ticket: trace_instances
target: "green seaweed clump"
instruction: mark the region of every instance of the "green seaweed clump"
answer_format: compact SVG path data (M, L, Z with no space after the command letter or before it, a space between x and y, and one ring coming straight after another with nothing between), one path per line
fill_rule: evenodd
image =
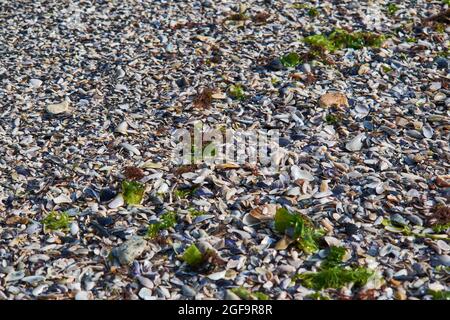
M187 189L178 189L174 190L174 196L180 199L185 199L193 195L197 189L195 188L189 188Z
M142 184L136 181L123 181L122 184L122 189L123 197L124 199L127 204L136 205L141 203L142 201L145 190L145 186Z
M238 100L244 100L245 98L245 92L243 88L240 84L235 84L237 85L231 85L229 89L229 93L232 98Z
M328 296L320 294L319 292L315 292L313 293L308 295L305 297L313 300L330 300L330 298Z
M197 267L201 265L204 261L205 260L203 255L200 250L199 250L195 244L191 244L185 251L182 256L182 260L192 267Z
M449 223L443 224L435 224L432 228L434 232L439 233L446 232L449 228L450 230L450 221Z
M332 125L337 125L340 121L341 120L340 117L332 114L327 114L325 118L325 122L326 120L327 124Z
M429 290L428 293L429 294L433 297L433 300L450 300L450 291L439 291Z
M168 211L170 212L165 213L160 217L159 222L155 223L149 225L147 231L147 237L152 238L156 238L159 233L162 230L168 229L175 226L177 221L176 218L176 212L172 211Z
M193 217L197 217L205 214L205 212L200 210L198 210L194 208L189 208L188 211L190 216Z
M360 287L366 284L369 279L374 275L374 272L364 267L350 268L344 268L342 265L346 250L344 247L338 247L334 246L329 249L328 254L321 266L319 272L307 272L302 274L298 274L293 277L293 281L300 280L304 286L312 289L319 290L330 288L339 289L352 282L355 286Z
M387 12L388 10L389 15L393 15L399 10L398 6L394 3L389 3L387 7Z
M281 57L280 60L281 64L285 67L291 67L293 68L300 64L301 62L300 56L295 52L291 52Z
M332 52L336 50L335 44L326 36L322 34L318 34L316 35L312 35L305 38L304 41L307 44L311 45L311 46L319 48Z
M317 8L311 7L313 8L309 8L307 12L308 16L313 17L315 17L319 15L319 10Z
M286 235L294 240L298 248L307 254L309 254L317 252L319 248L318 241L324 234L322 230L315 228L312 222L307 217L297 213L290 213L286 208L279 208L275 215L275 230Z
M329 252L325 260L322 264L322 268L329 268L338 266L341 264L346 252L345 248L343 247L332 246L331 248L330 246Z
M270 300L269 296L263 293L259 292L250 292L248 289L241 287L237 288L235 288L231 289L231 291L242 299L245 300Z
M70 223L72 220L66 212L61 212L59 213L55 211L51 211L42 221L42 223L45 229L52 230L68 230L69 228Z
M314 47L318 47L328 51L333 52L340 49L347 48L360 49L364 47L380 47L383 43L385 39L384 35L379 35L369 32L348 32L342 29L335 29L330 35L326 36L327 35L320 34L309 36L304 39L304 42Z
M345 269L336 265L335 267L323 269L317 272L310 272L299 274L294 277L294 280L301 280L304 286L312 289L319 290L329 288L339 289L350 283L354 283L354 285L359 287L364 285L373 274L373 272L365 268L360 267L355 269Z

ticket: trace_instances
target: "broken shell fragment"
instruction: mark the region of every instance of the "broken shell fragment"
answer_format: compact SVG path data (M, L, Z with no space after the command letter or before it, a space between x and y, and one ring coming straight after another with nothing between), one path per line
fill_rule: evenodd
M338 92L328 92L320 97L319 102L319 106L323 108L329 108L333 106L348 106L348 101L346 95L342 93Z

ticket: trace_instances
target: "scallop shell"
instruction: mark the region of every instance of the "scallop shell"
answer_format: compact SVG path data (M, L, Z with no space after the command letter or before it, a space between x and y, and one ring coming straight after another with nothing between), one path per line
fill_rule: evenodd
M366 136L363 132L352 139L348 142L347 142L345 146L348 151L357 151L361 150L363 144L362 143Z

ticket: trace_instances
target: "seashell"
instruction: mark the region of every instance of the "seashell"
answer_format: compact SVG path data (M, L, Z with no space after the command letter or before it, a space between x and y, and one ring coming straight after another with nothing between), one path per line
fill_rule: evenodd
M216 272L209 275L207 275L207 279L208 278L215 281L220 280L225 278L227 272L225 269L224 271Z
M338 92L330 92L321 96L319 100L319 106L323 108L328 108L334 106L348 106L348 101L346 95L342 93Z
M126 135L128 130L128 123L125 121L123 121L116 127L115 132L120 133Z
M40 295L48 286L49 285L43 284L41 285L40 285L33 289L32 294L32 295L36 297Z
M269 220L273 220L274 217L277 209L277 205L275 204L267 204L262 206L261 206L251 210L249 214L254 218L258 220L266 221Z
M295 188L290 188L286 193L286 195L291 196L297 196L301 194L301 192L300 187L293 187Z
M45 277L40 275L34 275L32 276L28 276L21 279L22 282L25 282L34 285L45 280Z
M61 103L57 104L51 104L46 107L47 112L53 114L57 115L58 114L69 112L70 108L69 106L69 102L66 100Z
M121 193L117 195L108 205L109 208L114 209L120 207L124 205L124 199Z
M212 171L208 169L204 168L206 169L203 169L198 177L195 177L197 178L193 180L193 183L198 184L202 184L206 178L210 175Z
M30 79L30 84L33 88L37 89L38 88L42 85L43 82L41 80L37 79Z
M290 244L294 242L292 239L286 236L282 236L284 237L278 241L275 246L275 249L278 250L283 250L287 249Z
M79 231L79 227L77 223L76 222L72 222L70 225L70 233L74 236L76 236L77 235Z
M250 213L248 213L243 216L242 221L245 225L252 226L257 225L264 222L251 216Z
M213 95L211 97L214 99L221 100L225 100L227 98L226 94L220 92L218 93L211 94Z
M441 250L446 251L450 251L450 245L448 245L445 241L441 240L438 240L436 243L436 244Z
M320 192L327 192L328 190L328 186L329 180L322 180L320 187Z
M55 204L72 203L72 201L70 197L64 194L61 194L57 197L52 199Z
M20 280L24 278L25 276L25 275L24 271L13 271L13 272L6 274L8 275L4 278L5 280L5 282L12 282Z
M332 246L342 246L342 242L338 239L334 237L329 236L325 236L324 239L327 244L331 247Z
M294 181L295 180L299 180L314 181L314 176L310 173L304 170L301 170L298 166L294 165L292 166L291 167L291 175Z
M437 176L435 182L438 187L442 187L445 188L450 187L450 176Z
M145 169L159 169L163 167L164 166L160 163L155 163L150 160L148 162L147 160L144 164L143 163L141 167Z
M113 256L123 265L131 265L135 260L139 256L146 250L147 244L146 240L139 236L135 236L123 243L119 246L114 248L111 252L112 256Z
M145 287L144 287L142 288L141 288L138 294L139 297L144 300L156 300L157 298L157 296L153 296L151 290Z
M167 183L163 182L159 187L157 193L164 194L162 193L167 193L169 189L169 187Z
M366 106L362 105L358 105L355 107L355 111L358 113L358 117L364 117L368 115L370 111L370 109Z
M349 151L357 151L361 150L363 144L362 143L362 142L365 138L366 137L364 133L361 133L346 143L345 148Z
M434 101L438 102L443 101L446 99L446 95L444 93L441 92L437 93L434 97Z
M139 156L141 155L140 151L134 146L128 143L121 143L120 146L132 153Z
M318 192L314 194L314 198L318 198L316 199L323 198L329 196L331 196L333 194L329 189L328 191L322 192Z
M358 75L363 75L369 72L370 70L370 65L366 63L366 64L361 65L358 71Z
M278 149L272 153L271 158L272 164L276 166L279 166L282 160L285 156L285 152L282 151L280 147L279 149Z
M239 169L240 167L240 165L231 163L226 163L222 164L218 164L216 167L217 169L222 170L235 169Z
M434 130L432 128L429 124L425 124L427 125L424 125L422 129L422 133L424 137L430 139L434 134Z

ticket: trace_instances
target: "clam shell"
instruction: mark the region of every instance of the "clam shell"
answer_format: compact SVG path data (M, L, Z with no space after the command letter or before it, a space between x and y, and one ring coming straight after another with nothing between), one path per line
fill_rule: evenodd
M65 113L69 111L69 102L66 100L58 104L51 104L46 107L47 112L53 114L58 114Z
M277 205L275 204L268 204L261 206L251 210L249 214L255 219L264 221L267 220L272 220L274 217L277 209Z
M426 124L427 125L424 125L422 129L422 133L424 137L429 139L433 137L434 133L434 131L430 125Z
M277 242L275 246L275 249L278 250L283 250L287 249L290 244L294 242L292 239L286 236L285 236Z
M59 196L53 199L53 201L55 204L72 203L72 201L70 197L64 194L60 194Z
M352 151L352 152L361 150L363 144L362 143L366 136L363 132L352 139L348 142L347 142L345 146L348 151Z
M294 165L292 166L291 167L291 175L294 181L295 180L299 180L314 181L314 176L310 173L304 170L301 170L298 166Z
M109 208L114 209L120 207L124 205L124 200L122 194L118 194L108 205Z
M120 146L132 153L139 156L140 155L141 155L140 151L134 146L128 143L121 143Z
M115 132L120 133L126 135L128 130L128 123L125 121L123 121L116 127Z

